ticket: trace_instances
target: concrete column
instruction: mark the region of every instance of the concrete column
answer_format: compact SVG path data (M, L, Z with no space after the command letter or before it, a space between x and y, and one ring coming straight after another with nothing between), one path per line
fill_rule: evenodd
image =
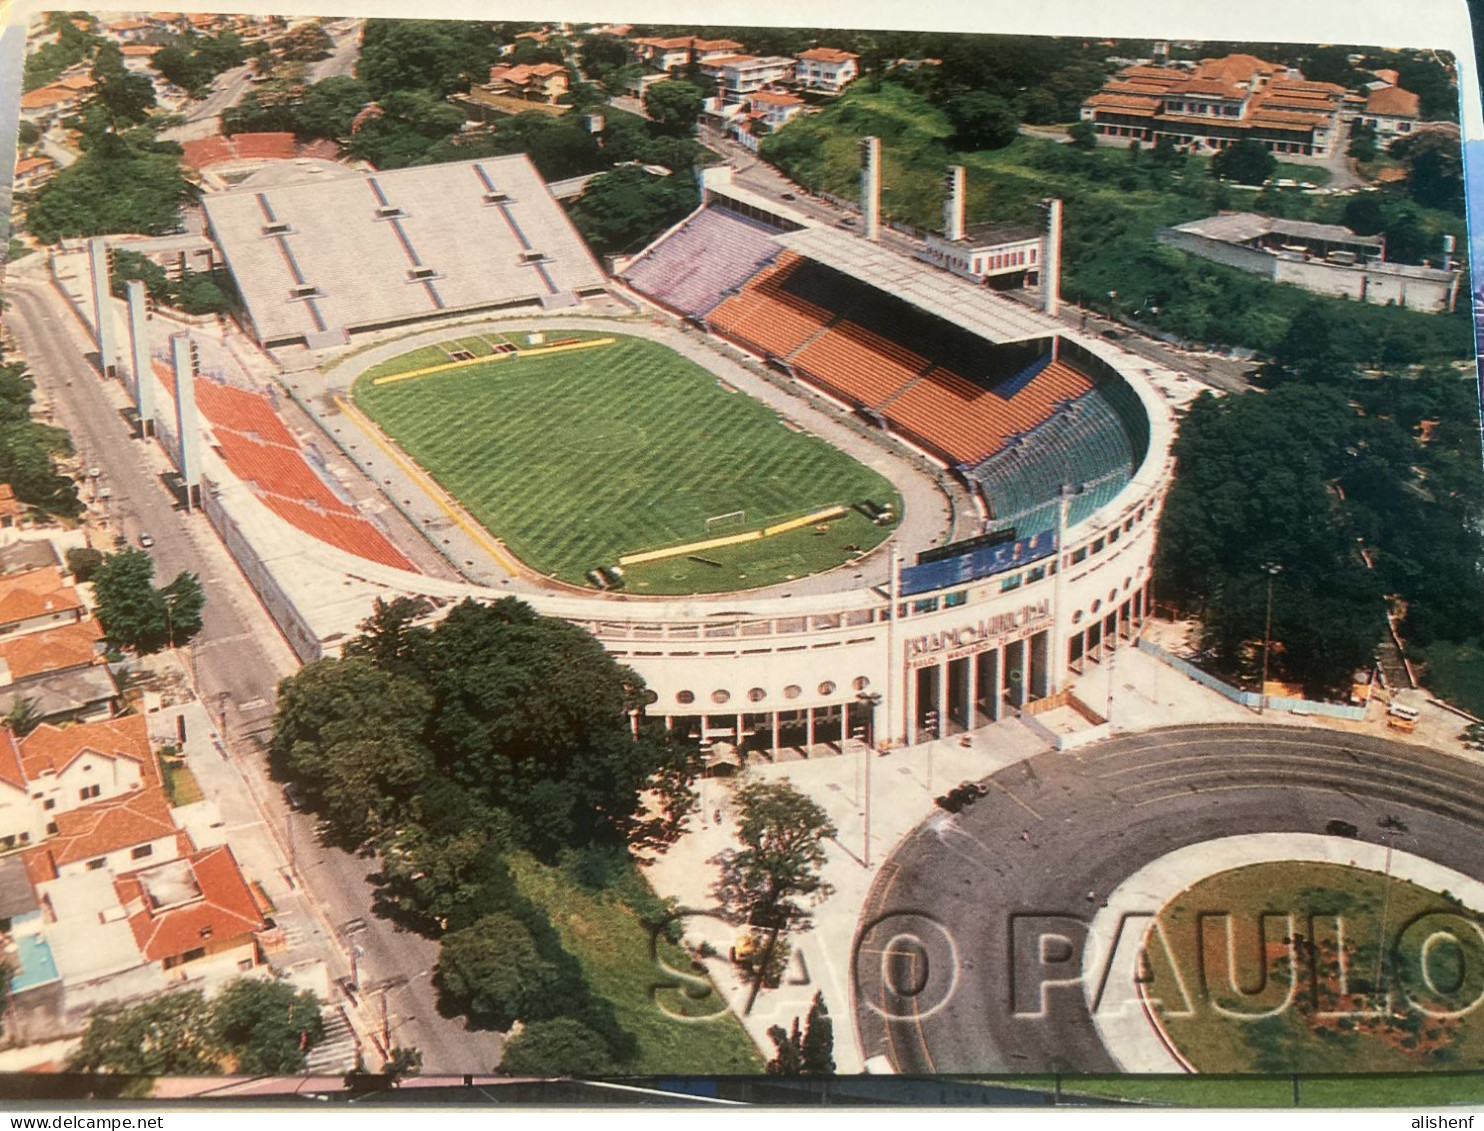
M978 696L979 653L971 653L968 659L967 682L967 728L971 730L976 728L979 724L977 700Z
M936 666L938 684L937 705L938 721L936 731L936 737L941 737L947 734L950 722L949 679L949 667L946 661Z
M1015 702L1018 707L1023 707L1029 702L1030 696L1029 646L1028 641L1023 639L1017 643L1018 665L1021 673Z
M1046 232L1042 271L1043 310L1049 316L1055 317L1059 309L1059 279L1061 266L1062 202L1058 199L1050 199L1048 203Z
M779 720L779 712L775 710L770 713L771 717L771 731L772 739L771 748L775 753L779 748L780 733Z
M88 250L95 324L95 340L100 354L100 373L106 377L116 375L118 351L112 314L108 260L106 242L103 237L95 237L89 241Z
M806 709L806 746L811 747L815 744L815 732L814 709L811 707Z
M992 666L991 677L989 681L990 694L988 699L989 715L991 721L998 722L1002 716L1004 669L1004 650L1002 646L987 653Z
M127 284L128 305L134 402L141 422L141 436L146 437L154 435L155 413L155 380L152 367L148 336L149 313L144 284L137 280L130 280Z
M181 332L171 335L178 448L178 470L185 485L188 511L199 492L201 459L200 452L200 429L194 385L199 366L195 347L188 333Z
M744 735L744 716L740 713L736 715L736 744L740 747L742 743Z
M949 166L945 180L944 233L946 240L956 241L964 239L966 202L966 170L962 165Z
M880 241L880 139L872 136L864 138L861 144L861 206L863 214L863 234L868 240Z

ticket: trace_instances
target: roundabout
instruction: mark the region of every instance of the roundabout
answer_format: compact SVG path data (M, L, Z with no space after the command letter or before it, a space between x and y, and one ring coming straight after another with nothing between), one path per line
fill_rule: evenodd
M990 793L955 817L941 812L917 828L884 864L865 906L853 951L852 989L863 1058L884 1058L898 1074L1171 1071L1178 1063L1126 1055L1151 1032L1133 975L1117 978L1117 969L1151 971L1137 944L1175 887L1143 906L1129 900L1128 880L1178 853L1186 862L1184 884L1199 878L1187 861L1214 841L1205 875L1236 866L1232 846L1250 837L1256 859L1281 858L1286 839L1300 858L1320 843L1327 858L1341 865L1400 854L1475 879L1483 877L1484 768L1428 749L1324 730L1241 725L1175 728L1123 737L1072 753L1046 753L990 777ZM1105 905L1116 894L1113 919Z

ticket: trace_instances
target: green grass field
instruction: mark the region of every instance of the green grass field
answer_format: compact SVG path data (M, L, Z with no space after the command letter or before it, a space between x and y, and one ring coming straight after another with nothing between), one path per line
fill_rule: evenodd
M620 336L614 344L545 356L491 360L448 371L376 386L376 378L449 362L452 350L482 357L501 344L498 336L468 337L417 349L367 370L355 383L353 399L384 431L532 569L579 585L590 568L616 565L620 556L758 528L838 504L850 507L868 500L901 508L889 481L823 441L785 425L772 409L722 385L704 369L656 343ZM853 512L836 520L754 542L632 567L626 572L629 592L660 594L719 592L778 583L839 565L876 545L890 532ZM561 331L547 341L611 336ZM746 517L708 526L707 519L738 511ZM510 334L506 341L525 349L525 334Z
M1282 862L1251 865L1210 876L1174 899L1159 915L1170 950L1150 946L1151 993L1169 1039L1198 1071L1219 1073L1356 1072L1394 1073L1432 1069L1477 1069L1484 1064L1484 1024L1470 1004L1484 997L1483 947L1465 923L1473 916L1447 897L1400 879L1390 881L1380 873L1334 864ZM1290 967L1283 944L1282 915L1291 915L1294 933L1314 943ZM1232 915L1238 933L1231 959L1217 920L1203 937L1202 918L1213 913ZM1259 947L1256 923L1259 914L1280 915L1267 937L1267 950ZM1454 932L1423 964L1423 946L1433 932ZM1344 951L1333 944L1337 916L1344 921ZM1180 993L1169 960L1180 970L1188 992ZM1251 997L1239 998L1228 984L1229 977ZM1385 959L1376 944L1385 934Z
M545 910L565 949L577 959L592 990L613 1005L619 1023L638 1040L638 1058L628 1070L636 1074L753 1074L762 1072L765 1062L742 1026L702 975L683 988L657 965L656 956L675 969L690 969L690 956L661 936L655 941L656 953L651 953L651 932L638 915L615 895L589 891L577 885L560 869L543 865L519 853L509 860L520 893ZM642 885L646 882L636 874L629 882Z

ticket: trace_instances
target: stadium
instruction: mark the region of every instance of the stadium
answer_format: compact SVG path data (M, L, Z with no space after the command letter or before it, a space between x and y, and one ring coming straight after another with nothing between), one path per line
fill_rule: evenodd
M972 729L1057 691L1146 617L1158 515L1169 480L1173 419L1157 375L1116 345L1077 333L1055 318L1060 204L1051 203L1040 258L1041 311L891 248L880 239L869 146L859 234L832 228L732 184L725 170L706 176L699 209L606 277L524 156L321 179L276 177L205 196L209 233L238 286L255 349L131 304L127 311L93 287L101 357L133 390L137 407L301 658L335 653L379 597L422 596L436 603L510 595L585 627L647 681L651 714L703 738L763 751L861 738L885 746ZM92 278L106 273L103 241L93 241Z

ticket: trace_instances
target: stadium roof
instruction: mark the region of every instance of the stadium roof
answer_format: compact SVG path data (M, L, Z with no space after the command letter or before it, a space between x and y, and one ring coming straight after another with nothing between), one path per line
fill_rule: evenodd
M515 155L236 190L209 194L203 199L210 226L239 288L261 342L272 344L302 340L313 346L340 342L351 331L468 311L539 302L547 306L571 305L576 294L603 288L602 271L526 156Z
M778 242L806 257L876 287L928 313L951 322L993 343L1005 343L1051 337L1061 332L1059 323L972 283L886 249L870 241L827 228L815 227L776 236Z
M1262 216L1257 214L1237 212L1220 214L1179 225L1176 230L1189 232L1222 242L1244 243L1273 233L1282 236L1318 241L1368 246L1379 250L1384 243L1380 236L1362 236L1343 226Z

